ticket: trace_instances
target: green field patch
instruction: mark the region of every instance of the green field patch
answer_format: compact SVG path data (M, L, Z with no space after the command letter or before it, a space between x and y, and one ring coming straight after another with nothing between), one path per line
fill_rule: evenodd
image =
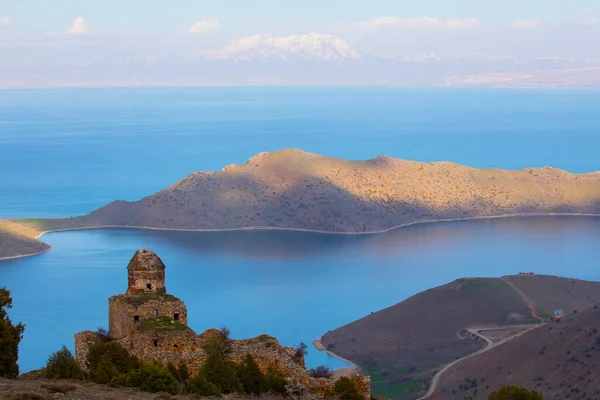
M140 330L145 331L151 331L155 332L166 331L170 331L185 330L190 329L185 325L178 321L174 321L167 317L160 317L142 321Z

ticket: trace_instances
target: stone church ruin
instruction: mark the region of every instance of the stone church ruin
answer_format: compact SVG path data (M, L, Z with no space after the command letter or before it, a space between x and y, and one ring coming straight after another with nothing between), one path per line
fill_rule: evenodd
M108 332L109 340L114 340L143 362L178 365L182 361L186 363L190 372L194 374L198 372L207 357L203 349L208 340L223 339L222 332L212 328L201 334L196 334L187 324L188 319L187 308L184 302L176 297L167 293L165 282L165 266L162 260L150 250L141 249L136 252L127 266L128 282L126 293L111 297L108 302L109 326ZM229 340L231 348L229 355L230 360L239 364L249 353L253 356L263 373L270 367L287 377L294 385L300 384L317 394L331 389L335 383L332 379L312 378L306 368L303 355L299 356L294 348L280 345L276 338L266 335L261 335L255 338L239 340ZM105 340L98 332L85 331L75 334L76 359L80 366L86 371L86 359L89 347L95 343ZM355 374L351 378L357 388L368 398L370 394L370 381L368 377Z

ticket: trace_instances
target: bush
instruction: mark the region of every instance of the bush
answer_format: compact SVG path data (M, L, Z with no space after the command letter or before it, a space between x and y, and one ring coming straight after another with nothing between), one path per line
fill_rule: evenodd
M182 388L186 386L189 376L189 371L186 363L181 360L177 368L174 364L170 363L166 366L168 370L171 374L179 383Z
M103 355L100 359L94 371L93 370L92 380L97 383L104 384L108 384L114 381L124 374L121 373L108 355Z
M284 396L287 394L286 385L286 381L285 377L276 370L272 365L267 368L266 378L267 384L270 392L276 394Z
M334 388L334 392L337 397L341 400L364 400L364 396L361 395L350 379L346 377L342 377L335 383Z
M329 379L332 375L332 371L327 367L322 365L317 367L310 370L309 371L310 376L316 378L325 378Z
M114 340L108 333L106 329L101 327L98 327L96 331L96 333L99 339L103 342L109 342Z
M259 395L268 391L268 384L266 376L261 372L255 360L252 355L248 354L243 361L238 367L238 376L244 391L247 394Z
M300 344L295 347L295 358L299 359L307 355L308 353L307 346L305 343L301 342Z
M44 374L46 378L53 379L84 379L84 374L79 365L76 361L71 352L65 345L60 350L54 353L48 358Z
M15 326L7 315L6 309L12 308L12 299L9 291L5 288L0 288L0 377L13 378L17 377L19 373L19 368L17 363L18 357L18 346L23 336L25 326L21 322Z
M224 340L212 340L205 344L204 349L207 355L206 360L199 373L209 381L215 384L221 392L227 394L236 392L241 393L243 388L238 378L235 363L228 360L229 348L229 344Z
M90 376L91 380L97 383L108 383L114 378L121 374L126 374L139 368L140 364L139 360L133 356L117 342L99 342L90 346L86 359L86 363Z
M165 367L158 365L143 364L136 370L130 372L118 381L125 386L137 388L142 391L155 393L158 392L166 392L170 394L177 394L180 388L179 384L177 381Z
M529 391L528 389L521 387L505 385L498 389L498 390L491 393L488 399L491 400L543 400L542 394L535 391Z
M195 394L201 396L220 396L221 392L218 386L213 383L209 381L201 374L197 374L191 378L187 384L186 393L191 394Z
M226 339L230 339L231 332L229 328L226 326L222 326L220 330L220 332L223 338Z
M53 383L51 384L42 384L41 386L49 391L49 393L53 394L54 393L58 393L65 394L71 391L75 391L77 388L77 386L68 384Z

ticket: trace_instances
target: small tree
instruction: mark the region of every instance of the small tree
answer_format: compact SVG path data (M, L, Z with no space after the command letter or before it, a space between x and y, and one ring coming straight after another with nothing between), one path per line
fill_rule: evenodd
M166 392L172 394L177 394L180 388L179 384L177 381L165 367L155 364L156 365L142 364L139 368L128 373L123 380L124 386L134 387L146 392L150 392L154 393L159 392Z
M139 368L140 364L139 360L133 356L117 342L99 342L90 346L86 359L86 363L90 376L91 380L97 383L109 383L112 378L122 374L126 374ZM102 369L100 366L102 361Z
M364 400L364 396L361 395L358 390L349 378L345 377L341 377L334 385L334 392L340 400Z
M119 370L111 360L110 356L105 354L100 358L92 375L91 375L94 382L102 384L108 384L110 383L121 375Z
M307 355L308 354L307 345L303 342L300 343L300 344L295 347L295 358L301 358Z
M246 394L258 395L268 391L268 384L266 376L261 372L255 360L252 355L248 354L243 361L238 367L238 376L242 384L244 390Z
M190 379L186 387L186 393L193 394L205 397L210 396L220 396L221 392L217 385L209 381L201 374L197 374Z
M48 358L45 370L44 371L45 376L50 379L84 379L84 374L71 352L65 345L60 350L54 353Z
M18 359L18 346L23 336L25 326L21 323L14 325L8 316L6 309L12 308L12 299L9 291L5 288L0 288L0 377L11 378L15 378L19 373L19 368L17 363Z
M221 327L220 332L223 338L228 340L229 339L230 339L231 332L229 328L225 325Z
M109 334L107 330L106 329L102 327L98 327L96 331L96 333L99 339L103 342L109 342L114 340Z
M332 373L331 369L323 365L317 367L310 370L309 371L310 375L315 378L327 378L327 379L331 378L332 374Z
M286 385L286 380L284 376L280 373L271 365L267 369L266 376L267 384L269 391L275 394L281 395L283 396L287 394Z
M543 396L539 393L535 391L529 391L528 389L521 387L506 385L501 387L496 391L492 392L488 398L490 400L543 400Z
M187 364L182 360L177 368L173 363L168 363L167 368L172 375L179 383L182 388L185 388L189 377L189 372Z
M227 394L237 392L242 392L243 388L238 378L235 363L229 361L228 356L230 350L229 343L222 339L207 342L204 347L207 357L204 364L200 370L200 374L204 376L207 380L215 384L221 392Z

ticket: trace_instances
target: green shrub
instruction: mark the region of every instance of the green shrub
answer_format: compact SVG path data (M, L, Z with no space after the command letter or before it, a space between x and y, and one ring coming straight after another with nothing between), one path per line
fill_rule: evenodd
M94 371L93 370L92 380L97 383L104 384L108 384L114 381L122 375L119 371L117 367L111 360L110 356L105 354L100 359Z
M218 387L221 392L226 394L235 392L242 393L243 387L237 376L236 364L228 360L228 355L230 350L228 341L218 339L207 342L204 349L207 354L206 360L199 373Z
M157 364L153 365L147 364L143 364L136 370L129 372L118 382L123 384L124 386L133 387L145 392L150 392L154 393L159 392L166 392L170 394L178 394L180 387L178 381L171 374L167 368Z
M364 396L361 395L350 379L346 377L342 377L335 383L334 388L334 392L340 400L364 400Z
M500 388L496 391L492 392L488 398L490 400L543 400L543 396L539 393L535 391L529 391L528 389L521 387L506 385Z
M108 383L114 378L121 374L126 374L139 368L140 364L139 360L133 356L117 342L99 342L90 346L86 359L86 363L90 376L91 380L97 383Z
M252 355L248 354L243 361L238 367L238 376L241 383L246 394L258 395L267 392L269 388L266 376L261 372L255 360Z
M60 350L54 353L48 358L45 370L44 371L45 377L51 379L84 379L84 374L79 365L76 361L69 349L65 345Z
M276 370L272 365L267 368L266 378L268 387L270 392L274 394L278 394L283 396L287 394L286 385L286 381L285 377Z
M19 373L19 368L17 363L18 357L18 346L23 336L25 326L21 323L14 325L8 316L6 309L12 308L12 299L8 290L0 287L0 377L11 378L17 377Z
M201 396L220 396L221 392L218 386L213 383L209 381L201 374L197 374L190 379L187 384L186 389L186 393L191 394L195 394Z
M189 372L186 362L180 361L178 368L172 363L168 363L167 368L171 374L179 383L182 388L186 386L189 376Z

